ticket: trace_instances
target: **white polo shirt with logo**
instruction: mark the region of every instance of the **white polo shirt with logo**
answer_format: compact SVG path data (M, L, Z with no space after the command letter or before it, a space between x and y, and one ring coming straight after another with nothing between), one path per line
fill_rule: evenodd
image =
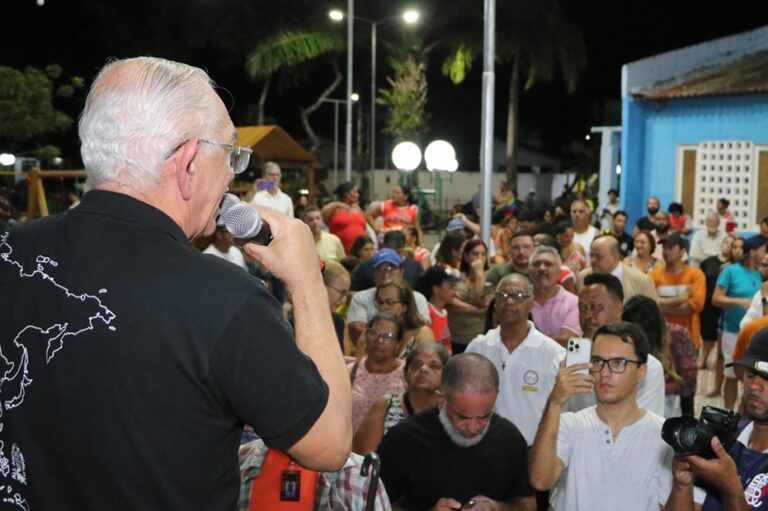
M465 351L484 355L495 365L500 377L500 391L495 406L495 412L509 420L520 430L529 446L532 444L549 395L554 385L560 361L565 355L565 349L559 344L536 329L532 321L528 321L529 332L525 339L510 353L500 339L500 326L472 340Z

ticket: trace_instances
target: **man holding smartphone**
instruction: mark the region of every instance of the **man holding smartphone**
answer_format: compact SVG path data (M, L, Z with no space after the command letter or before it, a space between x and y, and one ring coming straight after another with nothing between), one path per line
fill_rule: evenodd
M499 388L499 376L492 362L482 355L464 352L450 359L443 369L442 378L443 403L412 416L394 426L384 437L378 450L381 461L381 474L394 511L418 510L445 511L463 509L479 511L534 511L535 503L528 479L527 446L524 438L514 425L493 411Z
M660 438L663 418L639 406L636 398L638 385L646 377L649 342L637 325L624 322L616 322L600 327L594 337L590 363L561 367L540 423L530 455L531 484L539 491L553 489L550 503L555 510L602 510L645 511L659 508L665 504L672 486L672 449ZM598 404L577 412L561 413L562 408L572 395L594 391Z
M254 187L256 191L251 201L251 205L257 205L266 206L276 210L293 219L294 213L294 209L292 200L290 196L281 191L280 187L281 181L281 168L277 163L269 161L264 164L262 178L256 180Z

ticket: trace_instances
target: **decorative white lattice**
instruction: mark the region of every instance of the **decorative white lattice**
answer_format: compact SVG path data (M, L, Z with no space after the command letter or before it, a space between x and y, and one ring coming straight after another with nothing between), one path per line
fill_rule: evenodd
M694 216L696 226L703 227L707 212L716 211L717 199L725 198L730 201L729 210L733 213L736 224L736 230L748 230L754 227L751 220L754 216L757 174L754 144L750 141L703 141L697 145Z

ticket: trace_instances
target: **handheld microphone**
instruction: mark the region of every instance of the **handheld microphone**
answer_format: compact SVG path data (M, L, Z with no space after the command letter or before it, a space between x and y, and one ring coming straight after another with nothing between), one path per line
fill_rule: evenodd
M217 226L224 227L224 223L222 219L222 215L226 212L233 206L241 202L239 198L235 195L230 193L225 193L221 201L220 207L220 211L216 221Z
M272 239L271 230L268 224L262 219L257 211L249 205L239 202L229 207L226 211L222 210L220 217L221 224L232 234L236 242L242 244L248 242L253 242L262 245L266 245L270 243Z

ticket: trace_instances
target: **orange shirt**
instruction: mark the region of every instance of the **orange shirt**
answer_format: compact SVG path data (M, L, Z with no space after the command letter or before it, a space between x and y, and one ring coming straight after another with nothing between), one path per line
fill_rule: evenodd
M763 316L744 325L744 326L740 331L738 335L736 345L732 354L732 359L735 361L743 357L749 344L756 333L764 328L768 327L768 316Z
M687 329L691 334L694 348L698 349L701 345L700 334L700 319L699 314L704 306L706 294L706 278L703 272L698 268L687 266L679 274L671 274L666 272L664 266L658 266L647 274L653 279L660 298L669 297L679 295L683 286L689 286L690 294L688 301L691 311L691 315L664 314L669 323L679 325Z

